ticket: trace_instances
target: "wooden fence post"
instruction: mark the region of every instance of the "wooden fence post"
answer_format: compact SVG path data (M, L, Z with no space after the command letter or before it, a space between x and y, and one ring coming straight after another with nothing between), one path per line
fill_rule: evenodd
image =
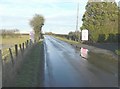
M18 46L19 45L15 44L15 50L16 58L18 55Z
M2 51L0 49L0 65L3 64L2 57Z
M22 43L23 48L22 46L24 52L24 43Z
M2 63L2 51L0 49L0 63Z
M19 45L21 53L22 52L22 48L20 43Z
M14 63L13 55L11 49L12 48L9 48L10 55L11 59L13 65Z
M29 41L28 39L27 42L27 46L28 48Z

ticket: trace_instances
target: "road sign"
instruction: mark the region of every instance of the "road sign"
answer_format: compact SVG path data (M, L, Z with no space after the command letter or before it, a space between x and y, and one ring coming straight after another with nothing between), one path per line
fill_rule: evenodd
M82 30L81 34L82 32L82 41L88 41L88 30Z
M30 38L33 43L34 43L34 32L32 30L29 35L30 35Z

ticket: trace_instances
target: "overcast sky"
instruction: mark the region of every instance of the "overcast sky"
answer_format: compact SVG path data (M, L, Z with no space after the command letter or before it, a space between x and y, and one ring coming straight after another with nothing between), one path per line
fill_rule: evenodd
M32 29L29 24L30 19L36 14L40 14L44 16L45 20L45 25L43 27L43 32L48 32L50 31L55 33L66 34L71 31L75 31L76 27L76 23L77 9L77 2L79 2L79 22L78 26L80 27L82 25L82 21L81 20L83 15L85 11L85 7L88 0L0 0L0 12L3 12L1 13L0 14L0 29L12 29L16 28L20 30L22 32L28 32L32 31ZM116 0L117 2L120 0Z

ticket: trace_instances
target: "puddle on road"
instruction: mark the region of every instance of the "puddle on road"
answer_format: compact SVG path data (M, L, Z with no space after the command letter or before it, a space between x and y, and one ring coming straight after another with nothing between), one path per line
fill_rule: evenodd
M89 50L85 48L81 48L80 51L80 56L84 58L82 59L85 59L91 64L101 69L114 74L118 72L118 60L111 55L106 54L102 53L96 53L92 52Z

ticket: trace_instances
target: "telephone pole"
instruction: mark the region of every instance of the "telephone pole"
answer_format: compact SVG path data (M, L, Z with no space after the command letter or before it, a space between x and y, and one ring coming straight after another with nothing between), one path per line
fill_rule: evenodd
M77 38L78 27L79 15L79 1L77 4L77 12L76 25L76 29L75 34ZM77 40L77 39L76 38L76 40Z
M77 14L76 25L76 31L78 31L78 24L79 12L79 1L77 4Z

